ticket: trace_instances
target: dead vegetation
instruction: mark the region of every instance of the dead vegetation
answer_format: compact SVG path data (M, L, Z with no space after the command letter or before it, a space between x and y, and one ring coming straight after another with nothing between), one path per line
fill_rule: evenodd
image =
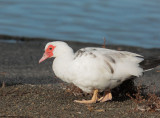
M73 94L75 96L84 96L88 94L86 93L85 93L79 88L73 84L70 84L67 86L62 83L63 88L67 94L68 93Z
M142 86L138 86L137 89L137 93L132 96L128 94L127 94L136 105L135 111L136 109L136 111L151 112L155 112L160 111L160 97L159 97L155 94L155 90L153 93L149 92L145 95L143 95L142 90Z

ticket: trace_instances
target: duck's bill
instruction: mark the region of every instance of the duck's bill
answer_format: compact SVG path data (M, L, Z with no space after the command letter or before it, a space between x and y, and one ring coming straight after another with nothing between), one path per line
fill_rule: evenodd
M39 61L39 63L40 63L49 58L49 55L45 53L44 53L42 57Z

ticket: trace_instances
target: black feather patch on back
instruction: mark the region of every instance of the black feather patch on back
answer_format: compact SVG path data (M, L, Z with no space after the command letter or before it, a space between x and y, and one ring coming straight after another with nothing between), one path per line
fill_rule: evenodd
M144 70L151 69L159 65L160 65L160 57L155 58L151 57L151 58L144 59L144 61L140 62L140 65Z

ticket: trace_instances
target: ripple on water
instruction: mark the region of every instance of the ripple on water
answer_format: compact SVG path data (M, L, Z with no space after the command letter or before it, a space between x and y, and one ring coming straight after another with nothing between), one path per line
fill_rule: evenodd
M90 42L102 44L103 42L103 37L107 37L106 38L110 44L118 44L138 46L143 47L150 48L155 47L160 48L160 11L160 1L156 0L133 0L135 1L127 0L116 0L100 1L94 0L78 1L72 0L68 1L62 0L61 1L57 0L52 1L50 0L26 0L0 0L0 34L5 34L18 36L41 37L75 41Z

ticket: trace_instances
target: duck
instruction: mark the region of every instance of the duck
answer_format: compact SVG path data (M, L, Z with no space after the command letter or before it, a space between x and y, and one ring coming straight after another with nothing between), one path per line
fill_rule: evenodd
M62 41L54 41L46 44L44 51L45 51L42 57L39 61L39 63L40 63L49 58L54 58L53 64L52 67L53 70L55 75L60 79L64 81L64 82L71 83L78 87L83 91L87 93L93 93L92 99L88 100L74 100L74 102L85 104L90 104L100 102L105 102L111 100L112 100L112 96L111 89L112 89L118 86L128 79L132 76L138 77L142 76L144 71L149 68L143 68L141 64L142 62L144 66L145 65L143 56L138 54L126 51L120 51L111 49L96 47L88 47L80 49L76 52L74 52L72 48L66 43ZM104 93L103 97L98 98L98 93L103 91Z

